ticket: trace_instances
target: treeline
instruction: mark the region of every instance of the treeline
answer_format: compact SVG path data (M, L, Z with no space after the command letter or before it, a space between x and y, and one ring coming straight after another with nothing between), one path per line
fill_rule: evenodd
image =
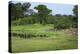
M50 13L53 11L48 8L47 7L46 5L42 5L42 4L35 7L33 8L38 11L36 13L33 9L29 9L29 8L31 5L29 2L25 3L15 3L9 2L9 9L11 12L11 18L12 22L11 20L12 24L17 25L21 25L34 24L36 23L45 25L46 24L53 24L54 26L54 28L59 29L63 29L73 27L73 28L77 28L78 26L78 7L76 4L74 7L72 11L73 11L74 15L63 15L57 14L54 16Z

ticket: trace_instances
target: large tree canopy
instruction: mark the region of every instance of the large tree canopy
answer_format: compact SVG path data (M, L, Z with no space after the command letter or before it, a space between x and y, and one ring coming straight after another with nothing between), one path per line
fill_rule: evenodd
M43 5L39 5L36 7L33 8L37 10L38 10L38 19L41 24L44 22L42 21L46 22L46 18L51 12L51 10L46 7L48 6Z

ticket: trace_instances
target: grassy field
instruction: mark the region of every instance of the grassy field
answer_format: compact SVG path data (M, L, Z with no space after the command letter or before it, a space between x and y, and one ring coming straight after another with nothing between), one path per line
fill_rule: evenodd
M72 35L68 34L62 30L55 31L51 29L53 29L53 26L51 24L45 25L34 24L34 25L19 26L12 26L11 29L12 32L18 33L22 32L20 33L28 33L29 32L35 34L45 34L49 36L47 37L43 37L29 38L24 39L19 37L13 37L15 36L10 37L12 38L11 42L12 40L12 52L15 52L13 53L18 52L26 52L39 51L54 50L58 50L73 49L77 49L78 48L77 43L78 39L77 41L78 37L77 39L78 36L76 35Z

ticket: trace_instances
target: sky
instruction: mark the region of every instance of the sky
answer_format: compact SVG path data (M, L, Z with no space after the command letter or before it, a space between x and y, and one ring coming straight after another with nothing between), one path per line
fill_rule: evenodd
M31 6L30 9L34 9L34 7L40 5L41 4L45 5L50 9L52 10L52 15L58 14L65 15L73 15L73 11L72 11L74 7L74 5L68 4L61 4L49 3L43 3L35 2L31 2Z
M30 9L34 9L36 11L34 8L34 7L39 5L42 4L47 6L49 10L50 8L52 11L51 15L52 14L53 15L57 14L66 15L73 15L73 11L72 11L74 7L74 5L70 4L63 4L51 3L47 3L35 2L30 2L31 4Z

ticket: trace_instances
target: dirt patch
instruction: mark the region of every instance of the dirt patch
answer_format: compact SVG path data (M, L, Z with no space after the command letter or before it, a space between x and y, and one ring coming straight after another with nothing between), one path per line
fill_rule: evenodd
M71 29L66 29L63 31L69 35L79 36L78 35L78 28L69 28Z

